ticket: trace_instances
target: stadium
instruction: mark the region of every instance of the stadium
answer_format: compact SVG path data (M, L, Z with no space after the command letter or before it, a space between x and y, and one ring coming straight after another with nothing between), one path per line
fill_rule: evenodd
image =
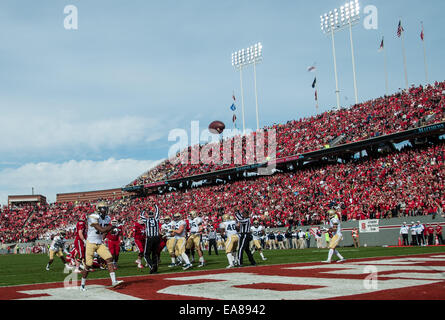
M437 29L434 10L419 11L418 5L404 9L401 1L389 5L356 0L345 3L322 2L307 10L320 13L304 22L315 20L319 39L306 42L318 52L318 63L311 63L314 55L298 47L299 59L305 58L303 71L296 75L307 87L297 89L309 111L281 110L272 103L291 103L295 89L289 89L287 70L277 76L273 68L285 68L287 53L274 56L274 67L266 68L269 47L285 40L262 30L245 34L266 39L251 45L242 36L232 41L245 47L214 56L195 72L201 77L196 83L181 54L167 52L157 63L173 66L149 81L138 72L141 57L134 55L135 69L119 68L100 77L112 89L89 89L88 74L80 76L83 90L99 92L98 98L112 104L115 81L130 82L129 96L136 95L139 81L147 81L159 91L168 83L178 91L153 103L151 110L107 107L97 111L89 106L81 121L98 118L92 130L84 122L73 132L68 121L61 131L46 122L31 134L24 128L26 139L10 144L0 143L5 161L0 164L0 176L9 196L0 208L0 300L252 300L445 300L445 246L442 233L445 222L445 81L441 80L442 57L425 49L440 51L441 47L428 41L428 30ZM77 54L96 52L106 69L109 58L99 46L113 42L105 36L96 43L86 35L96 28L107 34L103 24L86 19L86 34L82 27L82 12L98 8L79 5L64 7L65 29L52 34L55 40L69 32L70 40L88 47ZM212 98L219 89L204 96L209 104L225 104L222 111L199 107L190 111L169 108L165 99L177 102L190 96L181 87L224 85L224 98ZM119 161L102 161L113 168L103 173L105 183L91 184L104 170L95 159L117 154L162 159L156 161L128 160L130 170L122 172ZM146 135L130 117L134 112L145 122L145 114L168 117L165 123L151 122L147 125L168 136L168 143ZM282 9L261 4L250 19L279 16L287 23L304 17L284 13L296 4L285 3ZM368 48L362 37L378 30L379 39L372 54L379 67L360 58ZM49 161L50 157L73 166L85 165L87 155L94 164L86 174L60 170L60 176L51 175L65 165ZM48 194L25 193L35 174L38 180L50 175ZM190 8L180 8L165 19L177 19L176 12L187 17L183 32L194 34L206 21L198 21L199 28L192 29ZM123 43L110 51L125 47L125 54L144 49L138 42L125 42L126 35L114 34ZM211 77L213 63L216 73L228 68L231 75L219 83ZM197 0L194 5L212 15L214 8ZM418 19L411 23L400 18L394 8ZM124 122L106 122L103 112L114 114ZM420 49L416 62L407 63L407 53ZM279 87L292 93L281 98L271 90ZM22 160L40 164L15 167L10 162ZM44 98L46 81L35 100L48 102L52 99ZM11 3L3 5L17 19L17 7ZM122 185L113 184L112 175L123 175ZM176 82L184 70L191 81ZM132 5L131 13L147 8L142 4ZM178 39L182 50L198 55ZM424 19L417 34L413 29L419 19ZM173 126L176 117L183 117L178 129ZM381 27L372 29L378 13ZM16 136L9 132L5 121L5 138ZM194 120L206 123L202 132ZM416 69L415 77L408 78L408 70ZM120 126L128 120L129 134ZM51 136L45 135L45 123L51 130ZM145 32L148 25L135 23ZM430 33L438 43L441 35ZM390 87L388 76L397 84ZM23 110L31 119L33 111ZM128 28L137 34L134 24ZM353 32L362 36L353 40ZM70 97L78 94L62 91ZM258 314L259 310L241 310ZM388 66L386 53L393 63ZM140 146L154 146L148 151ZM109 134L99 137L100 130ZM358 95L361 89L367 98Z

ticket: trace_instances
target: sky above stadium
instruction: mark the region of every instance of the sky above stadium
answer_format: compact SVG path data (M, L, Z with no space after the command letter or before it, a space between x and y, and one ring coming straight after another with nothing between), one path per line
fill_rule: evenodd
M169 0L96 1L80 0L2 0L0 4L0 204L6 204L8 194L30 194L32 189L54 202L58 193L121 187L167 156L169 149L175 142L168 140L169 131L178 128L190 131L191 121L199 121L202 131L215 119L225 122L228 128L232 128L232 92L237 97L238 126L241 126L240 77L231 64L231 53L259 42L263 44L264 61L257 67L257 83L261 126L312 116L316 113L312 83L316 74L308 72L307 68L315 63L320 113L333 108L336 104L331 38L323 34L320 28L320 15L342 5L345 1L247 0L210 1L206 0L173 1ZM377 51L384 35L388 64L390 94L404 87L403 59L400 39L396 35L398 21L402 19L405 39L409 84L425 84L423 47L420 38L422 20L425 28L425 41L430 82L443 80L445 39L442 24L445 2L434 0L361 0L361 22L353 28L359 102L385 95L384 56ZM354 94L349 34L346 30L335 34L341 105L350 106L354 101ZM247 128L256 128L253 68L244 70L244 94ZM78 29L66 29L64 21L73 12L63 13L68 4L77 7ZM363 24L369 15L363 11L368 5L377 8L377 29L370 29Z

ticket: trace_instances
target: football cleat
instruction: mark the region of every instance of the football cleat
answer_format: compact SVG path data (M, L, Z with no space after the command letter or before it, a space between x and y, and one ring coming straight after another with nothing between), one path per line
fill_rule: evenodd
M234 268L234 265L229 265L225 268L227 269Z
M84 292L88 290L86 288L85 285L81 285L80 287L80 291Z
M112 286L113 288L118 286L119 285L123 283L123 280L119 280L115 281L113 284L112 282Z
M71 270L74 269L74 266L73 266L66 264L65 265L65 266L67 270Z
M172 263L168 265L169 268L176 267L176 264L174 263Z
M263 261L266 261L268 259L266 258L262 258Z
M49 265L47 265L46 268L47 271L51 270L50 269Z
M343 259L338 260L337 263L341 263L346 261L347 260L343 258Z
M332 262L329 260L325 260L327 261L322 261L322 263L325 263L328 264Z
M198 266L198 267L202 267L205 266L204 262L201 262Z
M183 268L183 270L186 270L192 267L192 264L186 264Z

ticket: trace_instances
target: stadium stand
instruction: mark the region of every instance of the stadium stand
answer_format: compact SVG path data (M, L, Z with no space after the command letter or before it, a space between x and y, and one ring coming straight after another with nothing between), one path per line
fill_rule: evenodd
M339 208L343 220L378 219L407 216L443 214L445 207L444 187L445 167L445 143L439 140L404 148L371 155L341 163L316 163L302 169L279 173L269 176L245 178L235 181L194 188L186 188L165 193L154 193L147 196L120 197L110 197L106 200L111 207L111 214L124 225L124 234L130 235L131 222L136 218L140 211L149 208L153 202L158 203L163 215L172 215L177 212L185 215L191 210L198 210L204 213L207 223L217 225L223 212L232 213L237 209L247 209L267 227L297 226L324 223L326 211L333 206ZM444 120L444 99L445 81L431 86L412 88L409 92L377 99L346 109L326 112L311 118L272 125L278 131L279 156L320 149L330 143L347 143L366 139ZM73 236L72 231L80 215L94 211L94 201L57 203L43 206L7 206L0 209L0 233L2 242L26 242L48 238L62 228L68 230L68 238ZM136 184L161 179L185 176L222 168L218 165L172 165L167 161L131 183Z
M326 146L342 144L364 140L374 137L393 133L417 127L425 124L443 121L445 102L444 98L445 82L437 82L433 85L412 87L409 91L383 97L355 105L347 109L326 112L309 118L289 121L285 124L275 124L269 127L265 127L264 131L275 129L277 133L277 158L322 149ZM189 159L188 163L182 164L174 164L168 160L166 160L129 184L133 186L163 180L180 178L223 169L235 167L234 158L241 156L233 154L234 147L232 142L232 156L230 164L207 164L203 163L191 164L190 158L192 147L187 148ZM246 139L243 139L243 146L242 153L243 165L247 163L245 145ZM222 142L218 145L221 151L223 146ZM198 147L202 150L203 146L193 146L193 148ZM231 140L237 141L235 137Z

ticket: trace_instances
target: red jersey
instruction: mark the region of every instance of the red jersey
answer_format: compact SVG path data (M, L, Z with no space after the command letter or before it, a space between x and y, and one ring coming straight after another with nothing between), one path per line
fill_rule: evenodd
M87 226L85 221L79 221L76 225L75 231L76 237L75 236L75 241L81 241L80 237L79 236L79 231L82 231L82 233L85 240L87 237Z
M106 237L109 241L119 241L119 239L123 234L122 226L117 226L119 227L115 227L109 232L108 233Z
M430 227L427 228L428 232L428 234L433 235L434 233L434 228L430 226Z
M134 239L140 240L144 240L146 236L145 235L145 226L136 222L135 223L133 229L133 235Z
M442 227L440 226L436 226L435 231L436 229L436 233L437 235L441 235L442 233Z

